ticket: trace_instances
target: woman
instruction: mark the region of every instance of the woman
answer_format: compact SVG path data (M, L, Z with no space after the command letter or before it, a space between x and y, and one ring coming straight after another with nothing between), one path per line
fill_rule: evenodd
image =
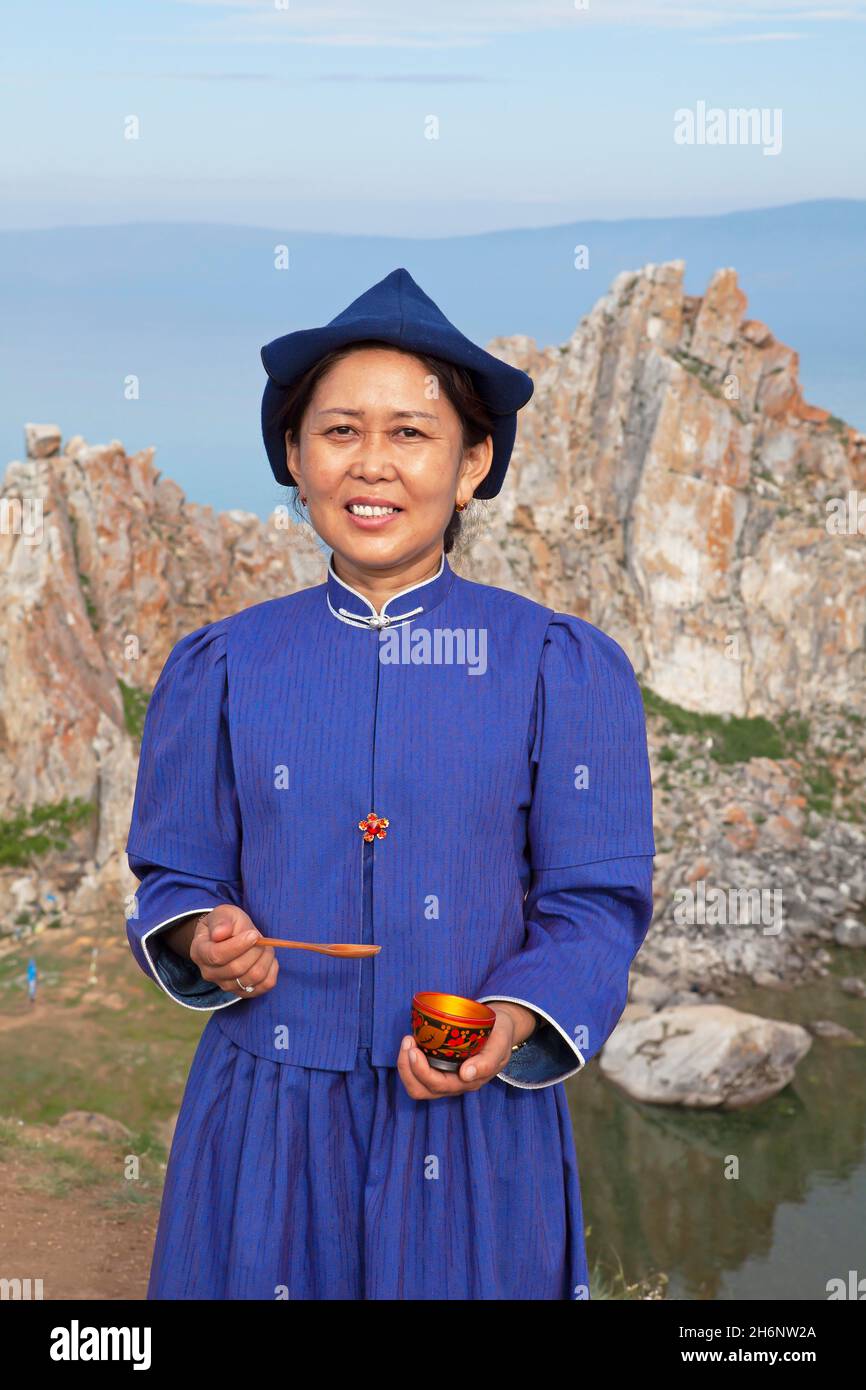
M371 288L324 328L294 332L264 347L263 437L276 480L295 487L331 557L325 583L245 609L183 637L171 651L147 710L127 857L140 885L127 932L138 963L179 1004L211 1012L192 1064L170 1154L148 1296L171 1299L565 1299L589 1297L577 1164L563 1082L600 1050L625 1006L629 965L643 940L652 912L652 800L641 692L623 649L588 622L456 575L447 559L469 499L498 494L532 379L466 340L402 268ZM409 1027L412 996L430 989L487 1001L497 1020L484 1049L455 1072L436 1070L414 1045ZM262 936L313 942L373 941L381 952L362 961L258 945Z

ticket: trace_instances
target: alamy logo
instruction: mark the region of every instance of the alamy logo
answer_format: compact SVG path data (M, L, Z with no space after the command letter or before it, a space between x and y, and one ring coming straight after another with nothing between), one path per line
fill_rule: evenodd
M679 108L674 114L674 141L680 145L761 146L764 155L775 156L782 150L782 108L709 108L705 100L697 100L695 112L688 108Z
M409 623L389 630L384 629L379 632L379 659L382 664L425 665L466 665L470 676L485 674L487 667L487 630L483 628L456 628L410 629Z
M103 1327L87 1326L81 1327L77 1319L73 1319L69 1327L59 1326L52 1329L49 1353L53 1361L131 1361L135 1370L149 1369L151 1364L151 1327Z
M36 545L43 540L43 501L42 497L32 498L0 497L0 534L21 535L27 545Z
M673 919L679 925L728 925L761 926L763 935L778 935L783 927L783 889L758 888L708 888L704 879L699 879L694 885L675 889Z
M20 1278L11 1278L1 1277L0 1282L0 1301L13 1300L13 1301L40 1300L44 1298L42 1279Z

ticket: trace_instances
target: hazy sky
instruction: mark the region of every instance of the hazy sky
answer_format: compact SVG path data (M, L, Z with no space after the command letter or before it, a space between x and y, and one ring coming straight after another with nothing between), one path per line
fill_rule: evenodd
M559 223L582 217L654 216L725 211L823 197L864 196L863 70L866 5L729 0L725 4L623 0L459 0L364 0L358 4L262 0L78 0L74 2L8 6L4 17L0 226L8 228L157 220L205 220L334 232L440 235ZM761 108L781 136L781 150L768 156L760 143L680 144L674 138L676 110L698 111L699 102L710 108Z

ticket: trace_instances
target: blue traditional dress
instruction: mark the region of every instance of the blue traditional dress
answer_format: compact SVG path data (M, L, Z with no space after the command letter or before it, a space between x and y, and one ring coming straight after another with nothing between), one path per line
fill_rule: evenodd
M576 1156L564 1082L600 1051L625 1007L629 968L652 918L652 794L641 693L628 657L616 642L588 622L455 574L443 552L437 575L390 598L380 611L329 569L324 584L258 604L193 631L173 646L147 709L127 854L139 885L126 930L139 966L179 1005L210 1012L190 1069L170 1155L147 1297L167 1299L572 1299L590 1296ZM461 1096L418 1101L409 1096L395 1067L416 991L425 990L520 1003L535 1012L540 1025L497 1078ZM319 942L374 941L382 951L362 961L280 950L275 988L249 1000L224 992L166 946L161 934L170 924L225 903L240 905L264 935ZM372 812L389 820L384 837L366 840L358 825Z

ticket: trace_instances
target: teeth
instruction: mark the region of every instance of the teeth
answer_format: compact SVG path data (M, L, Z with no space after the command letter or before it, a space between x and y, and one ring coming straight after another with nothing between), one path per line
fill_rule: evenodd
M358 504L350 504L349 509L352 514L372 517L392 514L398 510L397 508L388 506L374 506Z

